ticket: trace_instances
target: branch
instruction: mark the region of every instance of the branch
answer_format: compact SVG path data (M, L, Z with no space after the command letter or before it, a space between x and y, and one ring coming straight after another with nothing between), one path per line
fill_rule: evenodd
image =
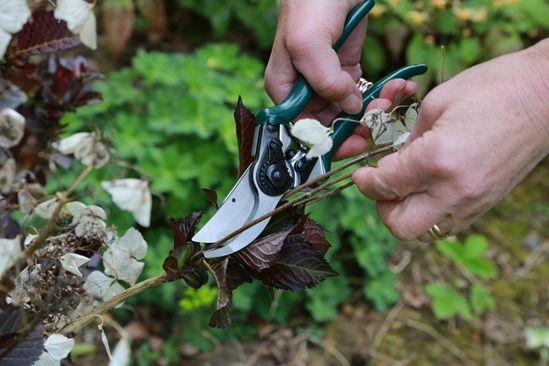
M95 318L109 310L119 305L128 299L137 295L148 289L162 284L168 281L168 276L165 271L153 277L145 280L134 285L123 291L107 301L93 308L86 313L80 316L64 327L59 332L66 335L67 334L76 332L91 322Z
M40 232L37 238L29 246L25 251L25 255L28 259L30 257L45 244L52 231L56 228L58 218L63 207L71 194L93 169L93 166L87 166L74 180L66 190L57 194L58 203L54 210L45 227Z

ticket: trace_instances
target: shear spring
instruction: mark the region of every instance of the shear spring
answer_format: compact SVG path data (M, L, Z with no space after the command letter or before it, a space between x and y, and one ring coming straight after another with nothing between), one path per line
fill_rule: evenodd
M360 78L357 83L357 86L360 92L363 93L369 88L373 85L373 83L366 80L367 79L361 78Z

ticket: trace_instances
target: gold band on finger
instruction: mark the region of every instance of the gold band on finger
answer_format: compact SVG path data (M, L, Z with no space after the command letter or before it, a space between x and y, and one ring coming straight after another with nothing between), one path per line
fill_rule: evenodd
M447 236L449 235L444 234L441 230L437 224L435 224L427 231L428 235L434 240L443 240L449 237Z

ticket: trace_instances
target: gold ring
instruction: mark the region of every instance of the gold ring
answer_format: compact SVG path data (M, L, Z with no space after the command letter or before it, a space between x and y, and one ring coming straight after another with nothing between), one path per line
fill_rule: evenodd
M428 235L434 240L443 240L447 238L449 236L442 232L438 225L434 224L428 231Z

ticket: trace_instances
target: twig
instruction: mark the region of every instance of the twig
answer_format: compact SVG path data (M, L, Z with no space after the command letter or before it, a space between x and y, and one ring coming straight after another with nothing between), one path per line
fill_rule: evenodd
M435 329L428 325L412 319L406 319L405 324L410 327L423 332L429 335L436 340L446 349L466 365L471 365L475 363L470 359L468 355L449 341Z
M369 354L371 357L382 362L384 364L390 365L393 366L405 366L407 365L412 361L408 358L400 361L393 358L383 353L376 351L371 351Z
M159 285L168 281L168 275L164 272L160 273L160 274L136 284L118 294L107 301L93 308L86 313L80 316L64 327L59 332L62 334L67 334L76 332L88 324L96 317L120 304L126 300L148 289Z
M391 309L391 310L387 315L375 335L370 352L374 352L380 345L384 337L403 307L403 303L401 302Z
M330 197L336 194L353 185L355 183L351 182L349 182L332 190L322 195L313 198L307 201L303 202L303 204L306 204L311 205L321 201Z
M328 186L350 177L350 174L341 178L337 178L305 193L294 200L286 202L275 209L247 223L238 229L230 233L215 243L208 247L208 249L219 247L223 243L255 225L291 207L305 203L310 204L315 203L323 199L327 198L340 191L352 185L352 183L348 183L333 190L319 197L321 199L312 199L310 202L305 200L309 198L322 190ZM287 192L286 197L302 191L307 188L334 175L335 174L357 163L382 153L393 150L393 146L386 146L363 154L356 158L330 171Z
M514 271L512 275L513 277L518 278L523 277L533 268L544 261L544 257L549 250L549 241L537 247L530 253L524 261L523 265Z
M46 241L53 230L56 228L58 219L61 211L64 205L72 193L85 178L93 169L93 166L87 166L74 180L66 190L57 194L58 203L54 210L45 227L40 232L38 236L29 246L25 251L25 256L29 258L46 243Z
M330 177L351 166L368 159L374 156L390 151L394 151L394 147L391 145L383 147L370 151L366 152L342 164L326 173L319 176L287 192L285 196L290 196L323 180Z
M307 340L314 344L315 344L324 348L324 350L328 352L340 365L345 366L350 366L351 364L349 360L335 347L322 340L317 338L310 335L308 337L307 335Z

